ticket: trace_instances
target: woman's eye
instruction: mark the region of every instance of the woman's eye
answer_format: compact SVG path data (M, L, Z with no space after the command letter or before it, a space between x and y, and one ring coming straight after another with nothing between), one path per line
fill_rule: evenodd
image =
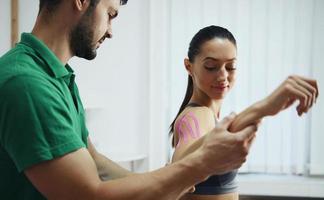
M218 70L222 68L222 66L212 65L206 65L204 66L206 70L211 71L213 71ZM228 71L232 71L236 70L236 66L233 64L227 64L229 65L225 65L225 69Z
M213 71L217 69L217 67L215 66L205 66L205 69L209 71Z
M236 66L233 64L229 64L231 65L227 65L226 68L227 71L232 71L236 70Z
M231 71L233 71L237 69L234 67L227 67L226 70Z

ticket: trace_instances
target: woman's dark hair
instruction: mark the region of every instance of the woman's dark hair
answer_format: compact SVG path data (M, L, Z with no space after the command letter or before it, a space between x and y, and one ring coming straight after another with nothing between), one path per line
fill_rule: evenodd
M196 56L200 53L201 47L204 43L215 38L227 39L231 42L236 46L236 41L234 37L231 32L224 28L219 26L211 25L200 30L195 34L190 43L188 51L188 58L191 63L193 63ZM170 135L174 132L174 128L175 122L178 117L183 110L185 109L191 98L193 93L193 82L192 78L189 74L188 77L188 83L186 93L184 99L176 116L170 126L170 132L169 130ZM174 139L172 139L172 145L174 148L175 144Z

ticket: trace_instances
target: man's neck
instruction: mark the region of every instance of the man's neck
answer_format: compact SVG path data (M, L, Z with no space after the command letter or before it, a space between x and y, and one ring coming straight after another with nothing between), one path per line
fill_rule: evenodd
M64 65L68 62L69 59L73 56L69 43L69 31L67 27L61 26L58 24L50 23L46 23L38 18L34 27L32 31L33 36L34 35L40 40L46 44L49 49L53 51L53 52Z

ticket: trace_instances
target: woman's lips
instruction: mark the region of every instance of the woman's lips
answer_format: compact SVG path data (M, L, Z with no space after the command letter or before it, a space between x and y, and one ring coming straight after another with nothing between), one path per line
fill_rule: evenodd
M217 86L212 86L212 88L220 91L224 91L228 89L229 87L229 85L221 85Z

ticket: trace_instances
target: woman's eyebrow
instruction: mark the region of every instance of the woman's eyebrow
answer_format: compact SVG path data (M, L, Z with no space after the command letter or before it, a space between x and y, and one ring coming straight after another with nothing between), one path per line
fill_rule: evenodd
M203 61L211 59L209 60L213 60L217 62L221 62L219 61L226 62L235 61L236 60L235 56L234 58L227 59L225 60L212 57L205 57L203 60Z

